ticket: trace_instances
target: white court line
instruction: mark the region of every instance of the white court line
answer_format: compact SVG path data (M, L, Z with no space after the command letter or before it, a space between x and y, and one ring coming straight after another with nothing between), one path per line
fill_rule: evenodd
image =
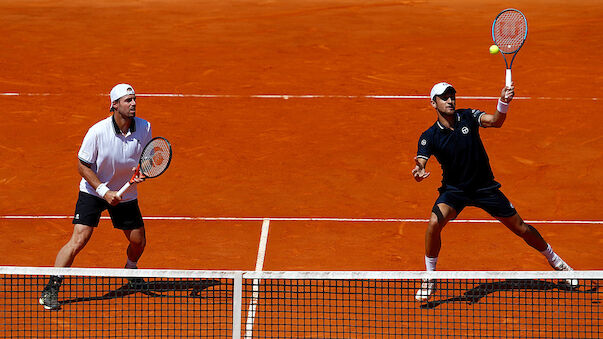
M241 95L219 94L187 94L153 93L148 93L146 94L137 94L137 96L146 97L161 97L206 98L248 98L271 99L302 99L331 98L354 99L362 98L375 99L429 99L429 96L423 95L331 95L309 94L300 95L284 94L261 94ZM500 97L486 96L458 96L457 98L465 99L494 100ZM518 99L522 100L531 99L531 97L516 97L513 99Z
M259 295L259 289L260 279L255 278L253 281L252 298L248 308L247 318L246 325L246 331L245 338L252 338L253 334L253 329L256 311ZM269 230L270 219L265 218L263 220L257 259L256 261L255 272L262 272L264 262L267 243L268 234Z
M200 98L217 99L240 98L275 99L319 99L330 98L353 99L392 99L396 100L403 99L417 99L426 100L430 97L426 95L335 95L313 94L303 94L299 95L289 94L251 94L247 95L229 94L195 94L173 93L138 93L137 96L142 97L164 97L187 98ZM585 98L565 97L532 97L528 96L524 97L516 96L514 100L545 100L568 101L578 100L583 101L587 100L596 101L601 99L597 97ZM32 93L10 92L2 92L0 96L57 96L66 95L66 93ZM500 98L496 96L457 96L458 99L489 100L494 100ZM100 96L107 96L107 94L97 94Z
M263 266L265 257L270 222L271 219L265 217L263 220L262 226L259 246L258 250L258 254L256 262L255 271L258 272L263 270Z
M345 222L398 222L421 223L425 223L429 221L428 219L410 218L347 218L325 217L204 217L182 216L144 216L144 220L183 221L262 221L266 220L273 221L322 221ZM603 224L603 220L525 220L525 222L533 224ZM0 219L14 220L25 219L72 219L71 215L0 215ZM493 219L456 219L451 221L454 223L498 223L498 221ZM111 219L107 216L102 216L101 219Z

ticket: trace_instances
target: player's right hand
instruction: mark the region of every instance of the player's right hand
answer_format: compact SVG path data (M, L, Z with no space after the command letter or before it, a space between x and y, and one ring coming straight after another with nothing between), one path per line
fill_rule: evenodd
M506 103L510 103L513 98L515 94L515 90L514 83L511 83L511 85L507 87L506 85L503 89L502 88L500 100Z
M418 157L415 156L414 158L416 165L414 169L412 171L413 176L416 181L419 182L426 178L430 175L430 172L426 172L425 169L424 164L423 164L419 161Z
M116 191L109 191L105 194L104 198L110 205L115 206L119 203L120 203L122 199L118 196Z

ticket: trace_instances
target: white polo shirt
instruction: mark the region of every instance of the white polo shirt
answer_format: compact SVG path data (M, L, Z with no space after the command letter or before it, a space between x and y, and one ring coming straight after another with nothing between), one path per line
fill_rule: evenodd
M78 158L85 163L89 164L101 182L106 184L111 191L118 191L124 184L130 180L133 174L133 170L138 164L140 156L144 147L151 139L152 135L150 123L142 119L136 117L126 135L122 134L112 115L97 123L90 128L85 136L81 147L78 153ZM137 198L137 190L136 185L132 185L122 196L122 201L130 201ZM80 191L99 196L95 190L83 177L80 183Z

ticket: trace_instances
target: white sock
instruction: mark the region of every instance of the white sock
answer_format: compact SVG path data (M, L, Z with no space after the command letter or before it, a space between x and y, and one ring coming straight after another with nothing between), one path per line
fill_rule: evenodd
M438 257L433 258L426 256L425 255L425 260L426 270L429 271L435 271L438 259Z
M562 259L553 251L551 246L547 243L547 249L541 252L547 259L552 266L554 267L561 263Z
M137 262L132 261L128 258L126 263L125 268L130 269L137 269Z

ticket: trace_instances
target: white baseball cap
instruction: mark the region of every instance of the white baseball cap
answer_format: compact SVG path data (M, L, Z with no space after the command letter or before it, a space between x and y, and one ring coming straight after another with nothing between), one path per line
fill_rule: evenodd
M440 82L440 83L435 84L431 90L430 99L433 100L435 96L442 95L448 88L452 88L452 89L456 94L456 91L453 86L448 83L444 82Z
M112 108L112 103L117 100L124 96L132 94L136 94L132 86L128 84L123 83L115 85L110 92L110 111Z

